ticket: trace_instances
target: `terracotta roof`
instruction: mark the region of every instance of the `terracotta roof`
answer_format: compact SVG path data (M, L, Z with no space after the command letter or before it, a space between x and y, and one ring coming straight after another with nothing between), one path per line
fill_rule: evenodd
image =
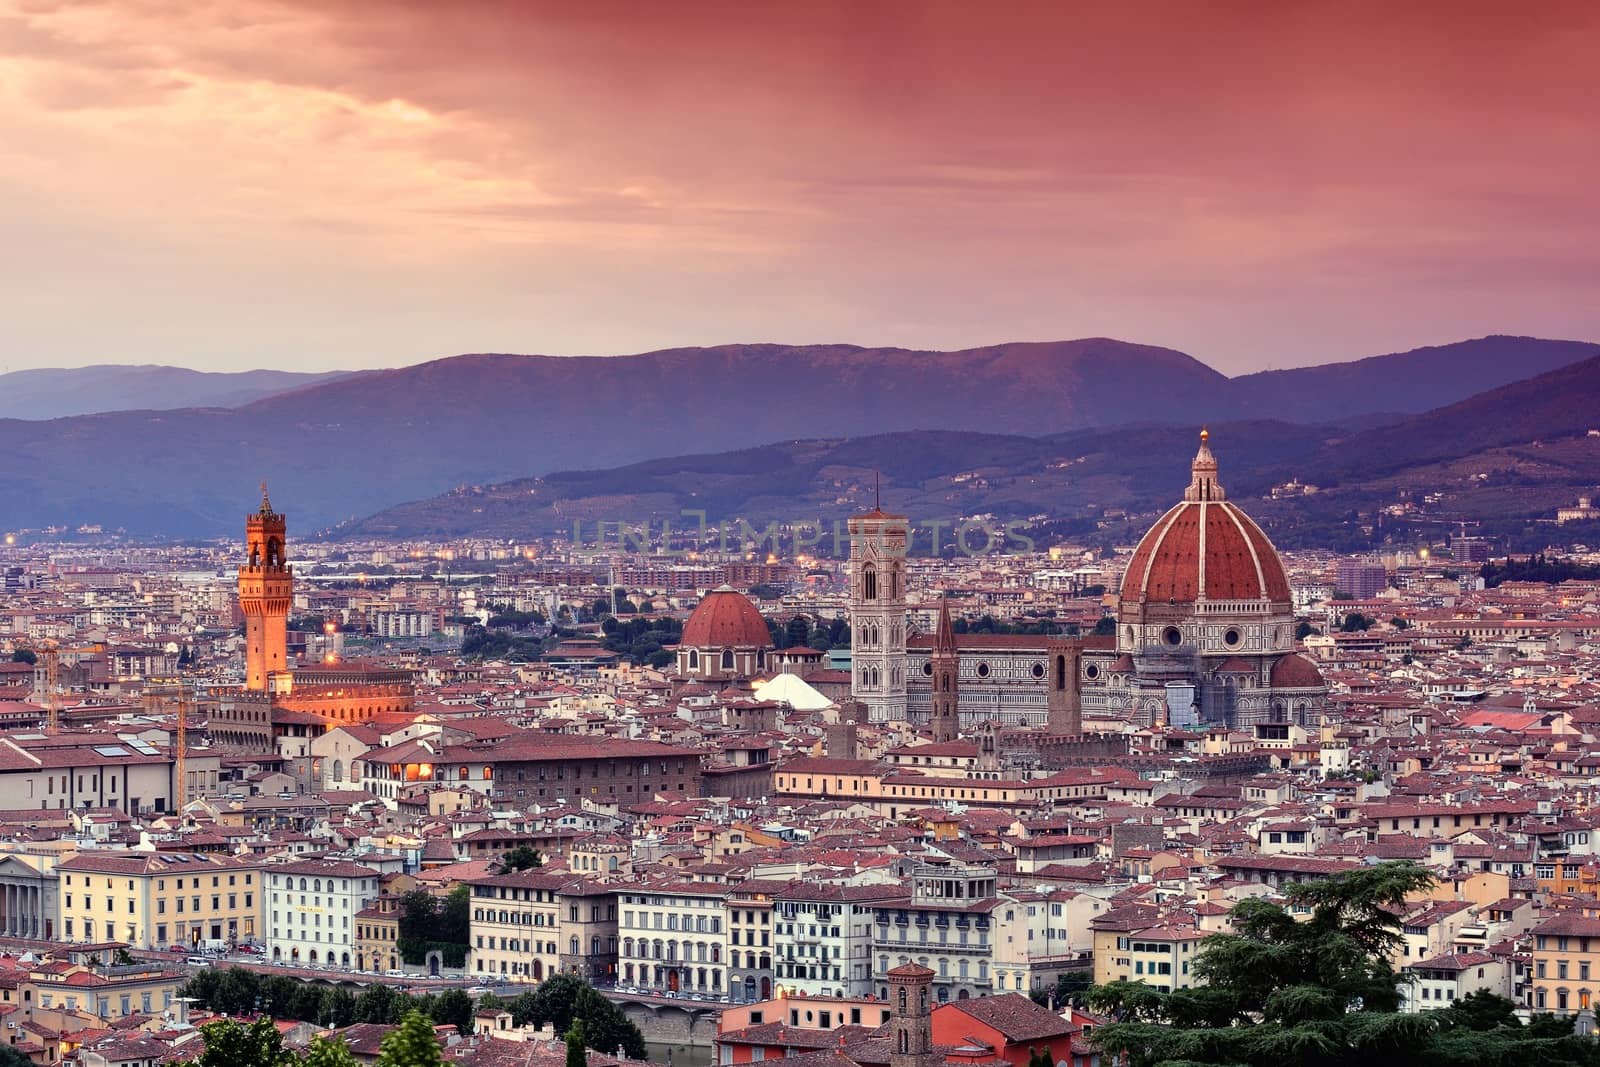
M1296 654L1291 654L1280 659L1273 665L1270 676L1270 684L1272 688L1324 688L1326 684L1318 668L1303 656Z
M700 648L772 648L770 632L763 617L748 598L726 585L712 591L698 604L685 623L679 642L681 646Z
M1035 1003L1028 997L1016 992L953 1002L940 1006L939 1011L957 1011L1001 1033L1010 1044L1072 1034L1078 1029L1055 1013Z

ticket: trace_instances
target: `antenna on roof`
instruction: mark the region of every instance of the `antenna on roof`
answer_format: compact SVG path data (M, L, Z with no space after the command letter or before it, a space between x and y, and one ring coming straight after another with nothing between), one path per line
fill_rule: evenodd
M881 471L875 470L874 475L874 490L875 510L881 510L881 492L880 487Z

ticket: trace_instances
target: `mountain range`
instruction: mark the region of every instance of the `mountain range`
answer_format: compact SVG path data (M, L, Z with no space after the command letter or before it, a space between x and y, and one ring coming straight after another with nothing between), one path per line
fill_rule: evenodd
M118 410L168 410L186 408L234 408L261 398L340 377L345 373L337 371L317 374L264 370L224 373L158 365L97 365L70 369L31 369L0 374L0 419L48 419Z
M105 412L42 421L0 420L0 488L9 527L95 522L141 535L227 535L235 532L263 477L301 535L463 486L484 486L566 470L616 468L668 456L734 453L782 440L826 441L841 457L808 450L803 466L883 467L849 440L929 430L1017 438L1047 438L1070 459L1093 454L1137 496L1142 458L1129 444L1131 429L1173 427L1172 447L1192 452L1193 431L1202 421L1247 420L1271 440L1270 456L1342 467L1303 444L1347 439L1354 431L1430 410L1533 374L1600 355L1600 344L1493 337L1348 363L1230 378L1175 350L1104 339L998 345L950 353L826 346L737 345L670 350L623 357L467 355L303 385L237 406ZM977 466L950 440L952 473ZM1341 429L1295 427L1294 423L1340 423ZM609 476L624 489L637 471ZM1041 508L1065 506L1057 498L1035 500Z
M1193 427L1134 426L1029 437L949 431L912 431L846 439L800 440L729 452L660 459L610 469L560 472L493 485L474 485L391 508L336 531L345 537L540 537L572 533L592 544L601 522L685 529L701 511L713 522L742 519L758 530L773 522L828 526L875 504L948 529L970 516L1024 521L1045 531L1080 537L1106 530L1105 541L1138 535L1152 514L1179 499L1197 443ZM1538 521L1600 483L1600 356L1428 412L1358 429L1263 420L1211 424L1224 487L1286 545L1359 547L1376 525L1402 537L1436 533L1464 519L1497 536L1545 538ZM1291 482L1316 486L1312 492L1294 492Z

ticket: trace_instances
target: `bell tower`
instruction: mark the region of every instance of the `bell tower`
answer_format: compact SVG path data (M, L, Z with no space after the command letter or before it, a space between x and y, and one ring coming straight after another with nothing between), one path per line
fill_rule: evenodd
M266 690L269 673L286 670L286 623L292 602L292 568L286 563L286 517L273 510L263 481L261 508L246 519L246 562L238 570L238 594L246 628L246 690Z
M890 970L887 975L890 999L890 1067L933 1067L944 1060L933 1049L931 1026L932 1003L930 994L935 971L914 963L909 963Z
M947 600L941 598L934 646L930 660L933 688L930 723L933 740L937 744L958 740L960 735L959 700L959 657Z
M880 508L848 519L850 559L850 611L852 670L852 696L867 706L869 723L906 720L906 561L910 528L906 517L887 513Z

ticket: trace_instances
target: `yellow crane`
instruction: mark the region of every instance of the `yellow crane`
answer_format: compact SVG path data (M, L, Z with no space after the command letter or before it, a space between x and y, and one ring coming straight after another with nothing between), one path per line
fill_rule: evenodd
M186 726L188 707L188 691L184 679L180 676L178 683L178 700L176 717L175 748L175 807L180 817L187 800L186 765Z
M172 708L175 712L175 726L172 749L174 764L173 794L176 811L181 811L187 800L186 756L187 752L187 728L192 696L190 684L181 674L175 677L152 678L144 693L147 714L159 715ZM176 692L176 702L172 701L174 688Z
M46 702L47 712L45 732L47 736L55 736L59 727L59 650L52 642L43 649L46 663Z
M45 692L46 712L45 732L47 736L55 736L59 729L60 701L60 657L63 652L75 655L95 655L106 651L103 643L77 647L62 648L57 640L52 638L40 641L37 653L43 656L46 670Z

